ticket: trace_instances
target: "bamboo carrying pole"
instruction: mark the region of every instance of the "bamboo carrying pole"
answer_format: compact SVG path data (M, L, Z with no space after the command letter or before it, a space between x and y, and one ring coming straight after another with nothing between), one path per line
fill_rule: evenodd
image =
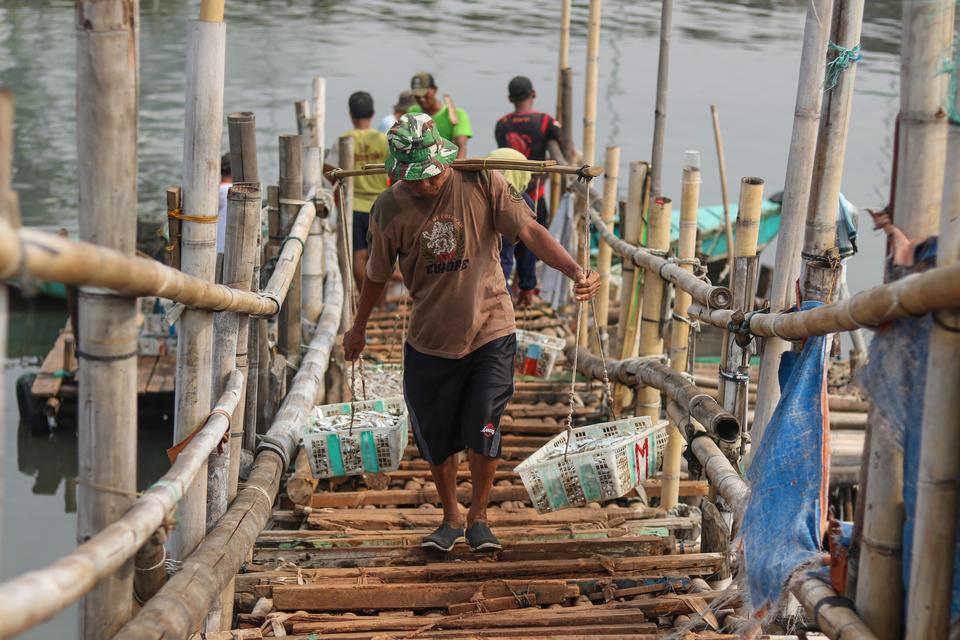
M808 0L803 39L795 112L789 150L781 211L781 224L777 240L775 264L771 288L770 305L772 312L782 312L793 305L794 285L799 276L803 232L809 197L821 110L826 62L825 53L829 39L834 0ZM757 445L780 397L778 374L781 355L790 347L786 341L773 337L765 340L762 349L755 417L751 427L752 438Z
M693 264L689 262L695 258L695 251L700 182L700 171L698 166L690 164L683 167L681 199L680 232L678 246L678 258L682 261L680 266L693 273ZM673 509L678 503L681 460L685 440L679 429L681 425L672 420L668 430L668 441L664 457L661 477L662 481L661 507L668 510ZM687 312L691 299L690 294L677 287L675 295L669 352L672 369L679 372L687 372L688 362L688 344L690 327Z
M277 493L281 474L292 460L299 442L304 418L313 407L318 387L322 384L336 337L344 301L343 288L337 262L337 239L327 233L324 244L325 266L324 307L317 329L284 401L269 432L262 439L254 465L246 485L218 524L161 591L115 636L116 640L136 640L186 637L195 629L217 597L239 570L271 514L271 504Z
M255 116L252 112L231 113L227 119L232 175L235 182L260 183L258 159L256 149L256 123ZM248 372L245 377L242 448L252 452L255 448L256 425L258 410L259 373L261 365L265 367L268 362L261 363L260 354L261 330L265 341L266 331L266 319L250 318L248 326L248 338L247 342ZM262 211L258 211L257 220L256 245L250 289L257 292L260 288L260 266L263 258L262 241ZM231 487L235 461L239 476L239 454L235 460L231 456Z
M763 196L764 180L757 178L742 178L737 219L737 231L733 253L735 257L733 270L730 276L735 317L751 312L754 308L758 259L758 235ZM719 373L718 399L724 408L734 414L743 426L747 426L747 383L749 379L749 350L737 341L737 335L728 329L725 333L721 356L721 367ZM739 463L741 444L740 441L727 451L735 463Z
M223 394L216 406L217 410L180 453L168 472L141 495L121 517L71 552L45 568L21 575L0 584L0 637L11 637L43 621L51 618L115 573L132 558L134 554L164 523L195 478L203 477L200 472L210 454L221 442L229 426L227 416L233 413L238 404L243 380L239 372L233 372Z
M279 193L281 234L286 237L289 233L299 210L303 203L302 152L300 135L282 134L279 139ZM293 280L289 289L286 302L280 312L278 319L278 349L290 364L294 365L299 362L302 338L301 317L301 268L299 263L294 271Z
M670 50L672 35L672 0L661 0L661 14L659 48L654 127L651 160L651 195L655 199L662 195L661 185L663 172L663 156L667 110L667 104Z
M201 6L200 20L188 22L186 67L185 132L183 152L183 211L185 215L201 217L199 221L184 219L181 226L181 268L184 273L206 281L213 281L216 261L216 225L208 222L211 217L215 220L218 209L220 176L218 170L221 145L225 48L225 26L222 21L223 0L204 0ZM209 311L188 307L178 322L178 345L176 377L174 442L180 442L205 420L211 408L213 316ZM174 559L181 560L191 552L205 535L206 469L203 469L180 503L180 524L171 538L171 549Z
M663 355L663 299L666 289L664 280L652 269L644 273L638 356L645 358L653 358ZM655 251L669 252L670 243L671 199L658 196L654 201L650 212L647 241L649 248ZM660 393L655 387L646 386L637 390L636 399L636 416L649 416L655 422L660 418Z
M960 313L940 313L936 316L930 332L917 492L914 535L907 611L906 638L946 637L950 623L951 597L954 571L958 488L960 480L960 394L956 393L960 385L960 332ZM952 107L948 130L945 174L939 230L937 264L941 266L957 266L960 260L960 122L960 71L954 66L951 88L955 91L948 102ZM946 20L949 2L925 3L905 3L904 10L911 14L911 38L917 35L913 31L921 14L942 11L938 18L952 25L953 20ZM911 225L918 230L929 225L929 219ZM942 26L935 19L927 22L930 27ZM959 51L954 53L954 63L960 58Z
M734 264L734 242L732 226L729 211L729 198L727 188L727 181L724 149L720 127L718 109L711 103L710 108L717 155L722 198L722 203L724 218L724 233L727 245L727 261L726 274L732 278Z
M261 196L259 183L246 183L234 182L228 193L227 219L222 276L224 284L236 290L248 290L252 279L257 237L260 231ZM244 421L245 391L241 389L241 403L231 424L230 445L224 453L211 455L208 465L206 530L210 530L225 512L229 501L235 496L239 470L240 449ZM248 365L247 348L249 317L232 312L222 312L216 315L214 332L216 348L213 361L213 389L216 398L221 395L228 376L236 369L246 378Z
M840 193L856 71L856 64L850 64L840 74L835 85L825 94L819 132L806 220L806 230L803 248L804 268L802 288L806 300L832 301L839 288L839 257L836 245L836 235ZM843 50L859 48L864 0L839 0L835 7L831 41Z
M79 238L115 249L128 256L136 251L137 172L138 32L135 0L78 1L76 7L77 59L77 131L79 194ZM78 505L77 538L81 544L120 518L133 502L136 488L137 394L137 301L94 288L80 288L78 349L79 362L78 417ZM132 615L133 571L132 554L83 599L80 609L80 637L86 639L110 638Z
M610 276L612 256L612 249L607 243L600 243L598 259L598 269L601 280L600 287L597 297L595 322L605 350L609 344L607 333L607 325L610 299ZM617 195L617 189L620 155L620 147L612 146L606 148L604 165L607 169L603 187L602 214L605 225L609 231L613 232L614 218L618 202Z

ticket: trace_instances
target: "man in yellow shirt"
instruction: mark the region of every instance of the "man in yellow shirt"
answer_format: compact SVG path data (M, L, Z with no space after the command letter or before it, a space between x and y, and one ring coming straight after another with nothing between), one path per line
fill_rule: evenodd
M351 136L354 141L354 167L359 168L366 164L384 163L388 153L386 135L371 126L374 110L373 99L369 93L360 90L350 95L348 103L351 120L354 128L345 134ZM368 256L367 236L371 208L378 195L387 188L387 180L384 174L354 177L353 220L353 236L352 240L354 276L358 287L362 285Z
M465 110L454 106L448 96L444 96L443 100L438 99L438 91L433 75L427 72L419 72L411 78L411 90L417 103L409 109L407 113L425 113L431 117L440 136L452 142L458 147L457 158L466 158L467 140L473 136L469 116Z

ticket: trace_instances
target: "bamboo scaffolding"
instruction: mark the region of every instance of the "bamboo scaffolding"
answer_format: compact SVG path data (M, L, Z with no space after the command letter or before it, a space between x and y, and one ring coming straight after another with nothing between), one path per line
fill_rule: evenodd
M691 294L693 300L712 309L726 309L730 306L732 298L730 290L726 287L716 286L702 280L687 271L674 261L651 252L649 248L634 246L617 237L606 229L601 218L595 212L591 212L591 222L600 234L601 240L611 245L615 253L649 272L654 272L662 279Z
M695 250L697 227L697 217L699 202L700 172L698 166L688 165L683 168L681 199L680 233L678 245L678 258L682 261L689 261L695 258ZM668 511L676 506L679 496L681 459L685 441L679 429L681 424L672 419L668 431L668 441L665 453L661 475L663 482L661 498L661 506ZM686 315L691 299L690 294L677 287L675 294L669 353L672 368L679 372L686 372L688 364L688 346L690 325ZM694 264L681 262L681 266L692 273Z
M658 66L656 92L654 127L651 157L651 195L654 200L662 195L661 186L663 171L663 156L667 108L670 50L672 35L672 0L661 0L661 19L660 24Z
M670 294L663 278L652 270L648 270L644 275L640 320L638 357L650 358L664 355L663 340L663 297ZM654 201L650 211L647 236L647 245L649 249L666 253L670 247L671 199L658 196ZM635 397L636 415L648 416L655 422L659 420L661 403L660 394L657 388L646 386L637 390Z
M354 182L351 176L345 173L338 177L333 178L342 182L343 187L339 192L340 200L338 204L340 215L337 227L341 242L338 252L340 263L340 270L344 277L344 287L347 300L344 313L341 319L341 329L344 333L352 325L353 317L352 300L357 292L356 273L354 275L352 242L353 234L353 194ZM340 164L349 172L354 166L354 140L350 135L339 137L338 144L338 153ZM381 166L380 173L385 170Z
M79 161L79 238L109 247L122 254L132 255L136 248L138 105L138 17L130 13L135 3L128 0L91 1L79 0L76 7L77 60L77 144ZM137 390L137 301L90 288L79 290L78 354L78 442L77 539L84 542L119 519L132 503L136 492ZM110 638L133 614L133 571L132 552L83 599L80 608L80 637L87 640Z
M10 278L21 271L41 279L82 287L99 287L126 296L160 296L182 304L189 308L210 311L229 311L270 318L277 314L285 299L294 269L302 254L302 245L298 242L286 242L267 286L259 293L241 291L194 277L150 259L127 255L115 250L27 228L14 230L6 221L0 221L0 279ZM290 236L304 242L316 212L313 202L309 200L301 209Z
M737 219L737 233L733 252L734 262L729 279L733 294L733 305L736 317L751 312L755 303L756 279L759 256L757 244L762 203L764 180L757 178L742 178ZM749 350L737 341L737 334L727 328L722 347L719 377L718 400L724 408L734 414L746 429L748 397L746 385L749 379ZM739 462L744 434L726 452L735 464Z
M720 129L719 115L716 106L711 103L710 108L717 156L724 218L724 233L727 245L727 261L726 274L731 278L734 270L734 241L733 232L729 210L725 157L722 137ZM722 274L720 280L722 281Z
M801 287L805 300L817 300L828 303L833 300L838 290L840 269L836 244L836 235L840 193L849 124L851 116L856 67L853 63L841 72L835 85L825 94L823 105L806 220L806 232L803 246L804 272ZM831 40L837 47L852 50L860 45L864 0L838 0L834 9L834 19Z
M277 494L281 474L293 459L298 445L304 417L313 407L318 387L322 385L336 337L344 304L343 288L337 261L337 240L331 232L324 237L325 272L324 307L313 338L270 430L262 439L250 478L223 518L171 579L116 636L116 640L133 640L187 637L197 626L225 587L235 576L271 514L271 505Z
M289 233L302 203L303 190L302 165L302 150L300 136L295 134L282 134L279 139L279 188L281 233L286 237ZM286 301L278 317L278 349L290 365L299 362L302 338L301 317L301 267L298 262L293 274Z
M914 538L907 609L906 638L926 638L949 633L953 576L957 568L954 562L960 453L958 418L960 414L960 397L956 392L960 384L958 361L960 342L956 327L960 326L960 313L938 313L931 328L929 343L916 505ZM960 100L960 72L954 67L951 87L955 90L948 104L954 105L947 135L946 167L939 227L937 264L942 267L960 265L960 121L956 110ZM934 12L935 18L926 23L932 31L939 24L938 19L953 27L951 2L926 3L912 2L904 5L905 16L911 12L911 39L919 35L914 32L922 15ZM929 226L929 220L921 220L911 225L918 231ZM928 77L926 83L934 84Z
M228 193L227 221L222 276L225 285L237 290L248 290L252 279L257 237L260 232L261 197L259 183L234 182ZM243 387L240 406L234 413L234 419L231 424L230 443L225 455L212 455L208 467L206 525L207 530L213 527L226 510L228 503L236 494L244 422L245 392ZM213 391L219 397L232 371L239 370L246 380L248 367L247 351L249 316L231 312L220 312L215 319L214 335L215 341Z
M569 48L570 34L571 0L562 0L561 5L560 33L557 75L556 118L561 124L564 120L564 80L564 70L569 67ZM550 206L551 216L555 214L558 207L563 186L562 179L559 175L551 175ZM569 132L564 130L563 137L569 136Z
M876 640L877 638L868 627L858 616L856 611L845 604L831 587L816 577L804 577L796 582L792 588L794 594L817 625L822 633L832 640Z
M778 233L774 271L771 288L770 305L772 312L781 312L793 306L794 284L799 276L803 232L809 197L821 110L826 61L825 53L829 39L833 0L808 0L804 30L794 119L787 164L781 213L781 225ZM772 336L764 341L761 357L759 387L754 420L751 426L752 437L757 444L780 398L778 374L780 358L789 347L788 342Z
M607 243L600 243L598 259L598 269L601 281L596 303L596 315L595 322L604 348L608 348L607 326L610 299L610 275L612 256L612 249ZM612 234L615 213L618 205L617 190L620 155L619 147L611 146L606 148L604 165L607 169L603 185L602 216L606 227Z
M143 493L120 518L62 558L43 569L29 572L0 583L0 636L10 637L52 617L75 602L104 579L112 575L131 559L135 553L165 522L193 481L200 476L209 455L220 444L229 427L228 415L232 414L238 404L243 381L240 372L233 372L215 411L180 453L168 472Z
M639 304L642 279L638 279L636 266L631 259L622 259L622 277L620 306L617 326L621 358L636 357ZM630 245L639 246L643 228L642 207L646 180L649 165L644 162L634 161L629 164L628 194L626 204L623 210L622 231L623 240Z
M223 0L205 0L201 6L200 19L187 24L185 135L183 150L183 210L187 216L203 216L198 220L181 220L181 269L186 274L208 282L213 282L216 259L216 225L205 221L215 217L218 209L220 175L218 170L221 146L225 49L225 26L222 21ZM207 417L211 407L213 315L208 311L189 307L178 321L178 345L176 378L174 442L181 442ZM180 560L188 555L203 538L205 530L206 469L202 469L192 486L188 488L180 505L181 520L171 539L171 549L174 559Z
M324 108L325 82L323 78L314 78L314 93L312 109L307 111L306 126L300 131L304 153L304 191L308 191L312 188L319 190L322 186L322 161L323 149L320 141L324 118ZM302 310L305 321L315 323L322 309L323 266L322 247L322 221L318 216L314 221L307 239L302 267L301 281L302 285Z
M789 313L752 315L749 322L749 330L753 335L763 337L777 336L785 340L798 340L808 337L847 331L857 328L878 329L888 322L901 318L960 308L960 266L951 264L908 276L897 281L862 291L845 300L808 310ZM690 317L724 329L732 318L734 312L727 310L707 310L703 305L695 304L690 307Z

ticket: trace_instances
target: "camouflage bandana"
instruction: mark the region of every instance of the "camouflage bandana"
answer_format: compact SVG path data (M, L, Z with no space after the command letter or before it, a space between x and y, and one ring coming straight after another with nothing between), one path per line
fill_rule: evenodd
M424 113L409 113L403 115L391 128L387 135L389 153L385 163L386 172L395 180L417 181L433 177L442 173L444 165L449 165L456 159L458 147L439 135L432 119Z

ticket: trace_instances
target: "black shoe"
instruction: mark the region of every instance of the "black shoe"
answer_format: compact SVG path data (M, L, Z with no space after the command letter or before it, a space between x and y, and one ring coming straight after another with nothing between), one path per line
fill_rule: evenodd
M478 521L471 525L466 532L466 539L472 552L481 552L502 550L502 546L497 538L490 529L486 522Z
M432 533L424 537L421 543L421 547L434 549L445 552L451 551L455 545L464 535L464 529L461 527L456 528L445 523L443 523Z

